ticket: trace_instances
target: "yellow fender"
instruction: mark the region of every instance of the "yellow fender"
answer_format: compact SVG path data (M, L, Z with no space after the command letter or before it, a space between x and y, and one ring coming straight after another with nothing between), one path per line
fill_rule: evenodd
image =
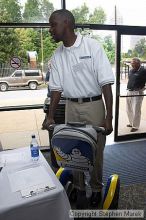
M71 170L69 170L65 168L60 167L58 171L57 170L56 175L59 180L63 186L67 186L66 185L68 181L72 182L73 180L73 176Z
M62 173L64 170L64 168L60 167L56 173L57 178L60 179L60 177Z
M107 185L105 191L104 199L103 204L103 208L104 210L113 209L117 209L118 207L118 200L119 196L120 184L119 176L116 174L114 174L110 176L107 182Z

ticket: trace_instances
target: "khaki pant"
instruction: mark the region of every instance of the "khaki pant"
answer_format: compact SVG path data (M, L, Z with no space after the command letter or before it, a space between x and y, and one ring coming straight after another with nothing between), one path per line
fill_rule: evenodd
M131 96L130 95L134 97L127 97L126 100L126 105L127 113L130 125L134 128L138 129L140 125L141 115L141 109L143 98L143 96L134 96L137 95L142 95L144 94L143 90L138 90L140 91L129 91L128 90L127 95Z
M101 100L90 102L88 102L80 104L76 102L67 101L66 105L65 114L65 121L67 122L71 121L76 122L85 122L85 120L87 124L90 124L96 126L101 126L103 123L105 116L105 110L104 105L102 99ZM103 152L104 150L106 137L104 135L100 134L98 136L97 152L96 159L93 170L91 174L91 179L90 183L93 192L100 191L101 191L103 185L102 183L103 163ZM81 190L85 190L85 186L83 177L83 173L75 171L74 172L74 183L75 187Z

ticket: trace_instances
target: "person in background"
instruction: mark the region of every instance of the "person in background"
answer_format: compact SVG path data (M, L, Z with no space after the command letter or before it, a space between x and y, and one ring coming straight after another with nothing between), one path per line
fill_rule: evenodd
M137 131L139 129L141 117L141 109L143 98L146 80L146 69L143 69L145 68L141 66L141 62L139 58L133 58L131 62L132 69L130 70L128 79L127 90L126 106L128 118L129 120L129 124L127 124L127 127L129 127L132 129L129 131L133 132Z
M50 28L50 33L55 42L64 42L57 49L51 59L51 71L50 75L49 86L51 93L51 97L47 125L48 126L54 123L54 115L62 93L66 99L65 121L81 122L85 122L92 125L104 127L108 136L113 131L112 122L112 106L113 100L111 86L114 82L114 78L109 61L103 49L95 39L88 38L74 32L75 25L75 21L74 17L70 11L63 9L52 12L49 20ZM98 138L98 153L96 156L96 160L93 171L91 174L91 179L90 183L92 190L92 195L90 199L91 206L96 207L100 202L103 194L101 193L103 185L102 180L103 156L103 151L105 146L106 136L101 133ZM78 190L77 197L77 208L83 208L79 198L85 197L85 187L83 179L83 174L79 172L74 172L74 187ZM102 94L103 94L104 100L103 102Z

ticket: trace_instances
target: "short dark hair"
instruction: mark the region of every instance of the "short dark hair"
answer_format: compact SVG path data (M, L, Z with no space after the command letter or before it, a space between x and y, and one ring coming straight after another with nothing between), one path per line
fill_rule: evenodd
M135 57L131 59L135 61L138 63L141 63L141 61L138 57Z
M51 15L52 16L57 14L68 19L69 22L72 29L76 28L75 27L75 19L72 13L68 10L64 9L62 9L54 11Z

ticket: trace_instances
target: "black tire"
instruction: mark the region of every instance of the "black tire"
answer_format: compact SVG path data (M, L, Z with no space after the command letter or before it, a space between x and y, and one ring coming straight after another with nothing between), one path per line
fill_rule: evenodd
M8 90L8 86L7 83L0 83L0 91L4 92Z
M30 82L29 84L29 88L32 90L36 90L37 88L37 83L35 82Z

